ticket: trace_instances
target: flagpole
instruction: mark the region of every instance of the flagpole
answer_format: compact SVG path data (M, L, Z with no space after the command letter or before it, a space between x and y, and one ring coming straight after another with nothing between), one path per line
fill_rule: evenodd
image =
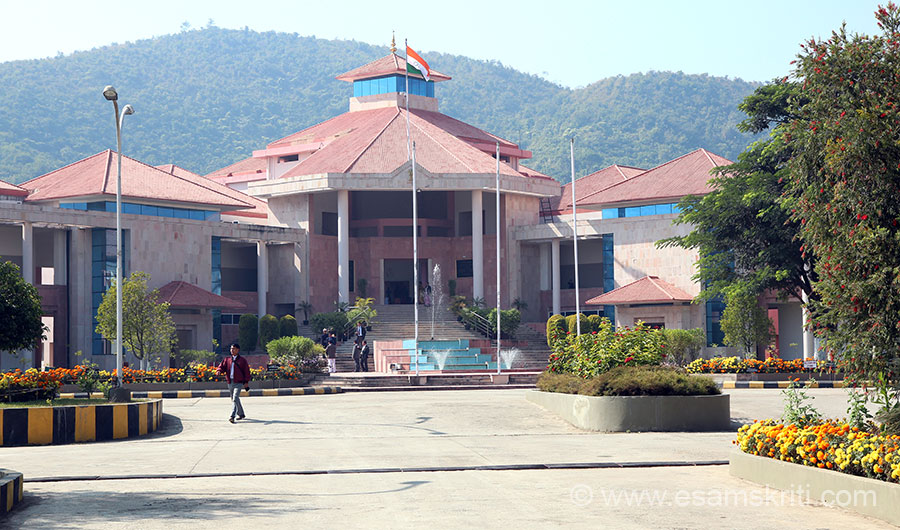
M496 232L496 281L497 303L497 373L501 374L501 293L500 286L501 279L500 275L501 271L500 261L501 251L500 205L500 149L499 142L496 142L496 224L495 228Z
M406 117L407 146L408 156L408 160L411 160L410 139L409 101L409 82L408 59L408 43L406 39L404 39L404 43L406 50L406 55L405 59L406 63L405 74L405 95Z
M413 141L412 148L412 160L413 206L413 243L414 265L414 313L415 331L414 335L415 357L415 374L419 375L418 356L419 321L418 318L418 264L417 241L417 203L415 149L415 144Z
M581 332L580 321L579 279L579 268L577 242L578 233L577 232L577 211L575 187L574 145L574 136L570 140L571 177L572 200L573 216L573 246L575 269L575 292L576 314L576 336L579 336Z

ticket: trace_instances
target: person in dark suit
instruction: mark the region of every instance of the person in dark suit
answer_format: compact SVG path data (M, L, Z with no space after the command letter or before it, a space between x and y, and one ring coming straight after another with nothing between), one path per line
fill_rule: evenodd
M370 351L369 347L366 340L362 340L360 353L359 356L360 359L359 364L362 372L368 372L368 358Z
M359 341L354 344L352 356L355 364L355 372L361 372L361 353L362 347Z
M365 339L366 335L366 323L363 319L357 323L356 330L356 337L355 341L357 345L361 347L361 342Z

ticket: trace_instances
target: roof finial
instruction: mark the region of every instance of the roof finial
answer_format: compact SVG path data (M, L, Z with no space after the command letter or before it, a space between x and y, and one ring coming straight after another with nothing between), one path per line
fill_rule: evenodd
M396 53L397 49L396 47L394 31L392 29L392 39L391 46L390 50L392 54L395 53Z

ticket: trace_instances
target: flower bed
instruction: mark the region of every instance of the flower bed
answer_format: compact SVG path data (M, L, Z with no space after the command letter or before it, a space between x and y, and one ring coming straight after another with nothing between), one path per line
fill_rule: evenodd
M819 424L804 426L779 423L774 420L763 420L740 428L735 442L743 452L807 466L811 466L894 483L900 483L900 436L873 434L837 421L826 421Z
M640 323L633 328L613 328L607 319L603 319L597 331L577 336L571 333L557 334L551 338L551 350L548 371L559 374L568 373L585 378L593 377L617 366L657 365L666 357L664 335L657 330L651 329Z
M796 373L805 372L809 370L822 373L835 373L834 367L825 361L819 360L815 369L805 369L803 359L786 360L776 357L771 357L763 361L752 359L744 359L733 355L733 357L716 357L709 359L697 359L687 365L686 370L690 373L745 373L755 371L761 373Z

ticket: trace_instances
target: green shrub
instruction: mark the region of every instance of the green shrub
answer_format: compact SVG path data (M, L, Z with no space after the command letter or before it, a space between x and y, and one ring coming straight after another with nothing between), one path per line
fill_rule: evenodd
M698 327L690 330L674 329L665 329L663 332L667 349L667 360L681 366L692 362L700 352L702 348L706 343L706 337L704 331Z
M200 365L210 365L215 361L216 353L211 351L183 349L172 353L171 358L177 362L179 367L185 367L199 364Z
M279 337L285 337L296 336L298 333L298 327L296 319L291 315L283 315L279 321Z
M304 365L304 361L317 361L324 354L324 350L321 345L317 344L312 340L305 337L290 336L272 340L268 343L266 349L272 362L282 365L293 365L299 367Z
M502 334L502 338L510 338L514 337L521 320L521 313L516 309L510 309L508 310L501 310L500 317L500 323ZM494 308L487 312L486 317L491 324L492 333L496 336L497 326L497 310Z
M279 338L279 322L277 318L270 314L266 314L259 320L259 345L261 349L265 349L268 342Z
M557 340L565 336L565 335L568 330L565 317L556 313L548 319L546 325L546 333L548 346L552 346L553 341Z
M600 326L601 318L598 314L591 314L593 315L588 315L586 320L588 321L590 329L586 332L590 333L595 332L600 330ZM584 326L584 322L582 322L582 326Z
M620 365L651 365L660 363L665 350L664 337L660 330L653 330L640 323L633 328L614 328L608 319L602 318L598 331L577 336L571 333L564 336L551 345L552 352L549 359L549 370L555 373L569 373L586 378L593 377Z
M546 371L539 375L536 385L538 389L547 392L563 393L574 394L579 393L579 390L584 382L584 379L571 374L557 374Z
M254 314L242 314L239 320L239 336L238 340L241 350L245 352L251 352L256 350L258 338L258 317Z
M672 367L654 366L619 366L585 381L579 390L580 394L592 396L630 396L653 395L711 395L721 393L714 381L710 377L690 375Z
M332 330L339 335L343 332L348 323L348 317L346 313L338 311L329 313L315 313L310 319L310 325L314 332L320 333L322 329L327 329Z
M570 315L566 317L567 331L573 335L577 333L578 320L576 315ZM585 322L586 316L583 314L579 314L582 328L582 333L585 333Z

